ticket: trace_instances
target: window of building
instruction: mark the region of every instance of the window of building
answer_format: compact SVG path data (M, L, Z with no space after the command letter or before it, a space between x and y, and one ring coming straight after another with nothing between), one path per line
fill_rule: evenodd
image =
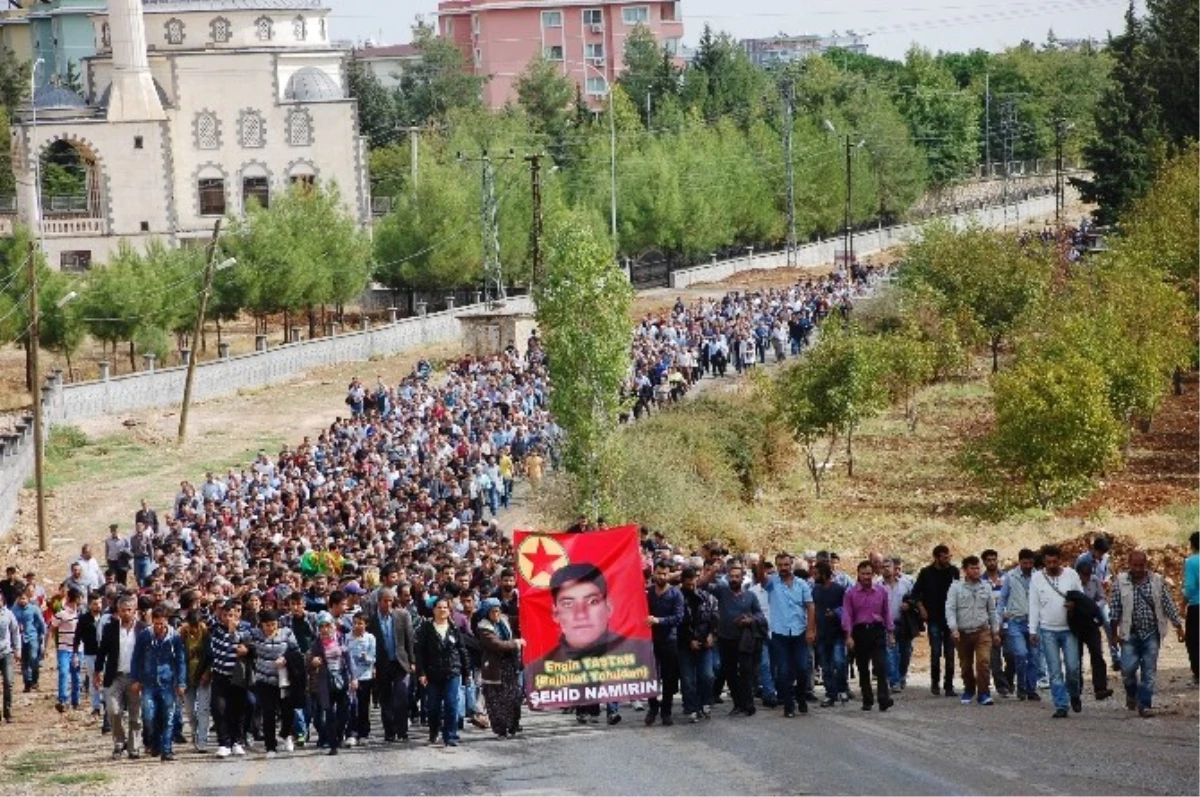
M229 20L223 17L218 17L210 22L210 31L212 39L215 43L228 43L231 37L231 24Z
M444 26L444 35L447 37L453 37L455 26L454 24L455 20L452 16L445 19Z
M260 17L255 21L257 38L262 41L270 41L273 35L273 23L271 19L267 17Z
M482 52L480 48L474 48L474 55L473 59L475 68L481 68L482 64Z
M75 250L73 251L65 251L60 254L60 270L65 271L83 272L90 268L92 254L90 250Z
M219 124L216 114L211 112L201 112L196 119L196 141L198 149L218 149L220 145L219 130Z
M172 18L165 23L166 39L168 44L173 45L181 45L185 39L184 24L180 19Z
M101 39L103 48L107 50L111 48L111 29L109 23L106 22L101 25Z
M472 31L474 36L479 36L481 32L481 20L479 14L473 14L471 18L472 26Z
M661 7L661 20L673 22L681 19L680 15L679 2L666 2Z
M243 208L248 209L255 202L262 208L269 208L269 178L261 176L243 177Z
M649 20L649 11L648 7L642 6L636 7L626 7L622 9L622 19L625 25L631 25L647 24Z
M294 38L299 41L304 41L307 37L307 26L305 18L302 16L297 16L293 21L293 28Z
M293 108L287 115L287 138L289 146L307 146L313 144L313 137L312 120L307 110L302 108Z
M138 135L134 136L134 140L133 145L135 149L144 149L144 140L143 136Z
M679 53L680 45L681 41L679 37L671 37L663 40L663 44L662 45L667 54L674 56Z
M226 208L224 178L203 178L198 181L199 203L199 211L201 216L225 216Z
M150 225L148 221L142 220L139 224L139 228L141 232L150 232Z
M583 23L594 28L603 28L603 10L598 8L583 9Z
M564 58L564 48L560 45L551 45L543 48L543 54L545 59L551 61L562 61Z
M607 94L607 84L604 78L600 77L595 77L589 76L586 80L586 90L589 95L598 96L603 96Z
M561 28L563 24L562 12L557 10L541 12L542 28Z
M303 190L308 191L315 187L316 177L312 174L294 174L289 177L289 184Z
M242 112L239 118L239 135L241 146L247 148L260 148L265 146L265 121L259 112L251 110Z
M585 57L591 61L603 61L604 57L604 47L603 43L590 43L585 45Z

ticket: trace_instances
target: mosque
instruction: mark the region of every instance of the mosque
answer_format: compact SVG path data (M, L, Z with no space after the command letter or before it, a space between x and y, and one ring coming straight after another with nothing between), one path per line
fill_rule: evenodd
M365 226L371 220L365 141L359 135L354 101L348 95L343 51L330 44L329 9L319 0L107 0L107 8L89 12L95 53L80 59L81 94L59 81L38 80L45 59L34 62L36 91L11 124L12 161L17 193L15 212L18 221L32 227L41 205L43 245L52 268L81 270L105 262L122 238L139 247L156 238L178 246L207 239L218 217L241 214L251 199L268 206L272 196L294 184L336 183L348 211ZM69 197L46 192L41 168L48 158L69 160L82 177Z

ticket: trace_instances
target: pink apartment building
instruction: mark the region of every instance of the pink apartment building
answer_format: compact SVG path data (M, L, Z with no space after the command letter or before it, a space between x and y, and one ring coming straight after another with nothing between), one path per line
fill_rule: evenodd
M615 80L622 68L625 40L636 26L645 25L669 52L678 53L684 31L679 1L639 0L441 0L438 11L440 34L460 48L474 73L490 78L483 88L483 100L489 108L499 108L516 99L515 80L539 52L548 60L561 65L562 72L581 87L590 105L598 108L606 99L609 80Z

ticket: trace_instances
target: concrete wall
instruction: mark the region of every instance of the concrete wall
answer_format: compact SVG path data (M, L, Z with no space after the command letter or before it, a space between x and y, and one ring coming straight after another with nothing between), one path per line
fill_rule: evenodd
M708 265L674 271L670 275L670 287L680 289L702 283L720 281L743 271L754 269L774 269L788 266L786 252L773 252L766 254L717 262ZM1055 196L1049 195L1003 206L994 206L940 218L961 229L973 220L986 227L997 228L1018 224L1032 217L1041 217L1054 212ZM920 233L920 224L904 224L866 232L856 232L854 238L854 252L859 255L867 255L911 240ZM838 238L799 246L795 254L796 266L811 267L833 263L843 247L844 239ZM1067 187L1067 201L1074 201L1078 197L1074 188Z
M362 331L353 331L201 364L197 365L193 394L195 401L232 394L243 388L255 388L289 381L302 372L322 366L388 356L424 345L455 342L463 337L458 316L477 307L452 310L403 320ZM187 368L181 366L62 386L60 401L54 401L47 417L48 423L72 423L95 416L172 406L181 402ZM531 310L531 301L523 296L508 302L513 309Z

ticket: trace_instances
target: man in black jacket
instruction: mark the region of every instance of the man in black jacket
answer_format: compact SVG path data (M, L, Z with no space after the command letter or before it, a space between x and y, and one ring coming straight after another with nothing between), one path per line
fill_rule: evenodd
M117 619L108 621L101 632L95 664L94 686L104 686L107 712L111 723L114 744L113 758L119 758L124 750L132 760L140 757L139 743L141 739L141 700L134 690L134 675L132 671L132 659L137 636L148 624L137 620L137 596L128 593L118 600ZM126 715L128 719L128 731L125 727Z
M933 695L958 696L953 687L955 650L948 627L945 612L946 600L951 584L960 578L958 569L950 563L950 548L940 543L933 550L933 562L920 570L912 593L918 602L921 619L927 626L931 655L931 691ZM941 690L938 683L943 661L945 668L945 677Z
M396 596L392 588L383 588L378 593L376 610L368 619L368 631L376 639L376 664L375 687L380 708L385 742L408 741L408 676L415 664L413 627L410 614L406 610L394 608Z
M102 616L102 597L100 592L93 592L88 595L87 611L80 615L73 644L73 655L77 656L81 655L82 668L90 696L93 717L100 717L102 704L101 689L92 684L96 671L95 663L99 645L98 625Z
M1084 648L1088 651L1092 674L1092 681L1096 700L1104 700L1112 696L1113 692L1108 686L1107 664L1102 644L1101 631L1105 624L1104 615L1097 602L1086 592L1071 590L1066 593L1066 603L1068 614L1068 626L1079 642L1081 661ZM1077 571L1086 591L1099 588L1099 584L1091 584L1092 574L1092 565L1086 561L1077 566Z
M701 717L712 718L706 707L712 696L714 675L713 670L713 649L718 609L715 597L706 591L696 589L697 571L692 566L682 570L680 590L684 599L685 613L684 620L678 630L679 660L684 712L689 715L689 723L696 723Z
M660 559L653 567L653 584L647 590L649 614L645 621L652 629L653 648L662 690L662 698L651 698L644 722L647 726L652 725L660 713L663 726L673 725L672 712L674 697L679 688L678 630L684 619L685 609L684 598L678 589L669 584L670 572L670 563Z

